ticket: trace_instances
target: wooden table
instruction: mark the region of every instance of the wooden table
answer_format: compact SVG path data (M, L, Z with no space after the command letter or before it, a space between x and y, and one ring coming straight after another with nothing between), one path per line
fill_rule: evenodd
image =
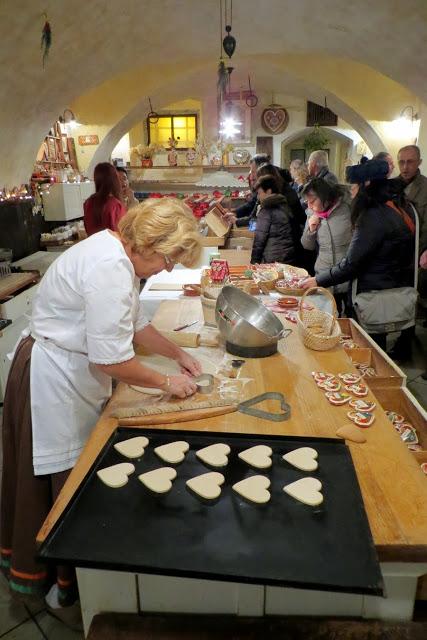
M403 444L378 403L375 423L366 431L367 442L363 444L349 443L386 586L387 598L251 585L240 585L161 576L141 575L85 569L77 570L86 630L96 612L108 610L124 612L144 611L212 613L237 613L241 615L287 614L292 615L346 615L388 619L411 619L417 578L427 572L427 482L416 460ZM279 344L279 354L263 359L247 360L241 374L252 379L245 389L247 398L268 391L281 391L292 407L291 419L276 423L237 413L167 426L171 429L181 429L249 433L334 437L337 429L348 421L346 414L349 408L331 406L314 383L311 372L315 370L333 372L355 371L341 346L325 352L307 350L299 338L296 327L283 322L295 328L292 335ZM90 468L97 455L116 427L118 422L110 415L117 405L133 402L141 404L141 394L119 384L38 536L39 543L44 540ZM265 408L272 410L278 409L271 403L265 403ZM367 399L376 400L371 391Z

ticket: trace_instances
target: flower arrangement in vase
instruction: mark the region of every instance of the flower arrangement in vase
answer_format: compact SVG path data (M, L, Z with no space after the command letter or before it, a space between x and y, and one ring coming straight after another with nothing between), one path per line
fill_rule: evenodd
M140 144L135 147L131 148L130 152L131 160L131 164L135 166L139 164L143 167L149 168L153 166L153 157L158 151L164 150L162 146L156 143L151 142L150 144L146 145Z

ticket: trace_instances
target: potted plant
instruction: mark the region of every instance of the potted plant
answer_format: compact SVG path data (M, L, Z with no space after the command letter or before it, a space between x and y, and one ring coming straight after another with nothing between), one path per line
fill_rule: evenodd
M140 144L132 148L130 152L132 160L132 164L136 164L140 163L142 167L148 168L153 166L153 155L164 148L160 145L152 142L148 145Z
M330 142L328 137L324 131L319 125L315 125L312 131L304 138L303 145L308 156L314 151L324 149Z

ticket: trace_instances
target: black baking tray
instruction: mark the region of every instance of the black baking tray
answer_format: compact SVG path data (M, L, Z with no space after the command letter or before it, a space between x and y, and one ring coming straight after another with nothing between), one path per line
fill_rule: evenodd
M378 595L383 595L383 583L378 561L350 452L344 441L326 438L254 435L173 430L119 428L111 436L56 525L39 549L39 558L84 567L206 579ZM227 443L232 449L226 469L217 469L226 477L221 496L214 504L206 504L189 492L185 485L187 479L211 470L196 458L195 453L198 449L219 442ZM176 466L177 476L169 493L159 496L150 492L138 480L138 474L166 465L153 452L154 447L177 440L186 440L191 446L182 464ZM151 440L142 458L130 461L135 465L135 472L123 488L112 489L104 485L96 475L96 470L127 460L113 448L113 443L143 434ZM283 492L283 486L307 475L317 477L323 484L324 502L314 508L300 503ZM241 498L231 488L236 481L260 473L271 479L271 501L265 505L254 505ZM301 446L311 446L318 451L318 469L310 474L299 470L282 461L281 455ZM265 444L273 448L273 466L262 471L252 469L237 457L238 452L258 444Z

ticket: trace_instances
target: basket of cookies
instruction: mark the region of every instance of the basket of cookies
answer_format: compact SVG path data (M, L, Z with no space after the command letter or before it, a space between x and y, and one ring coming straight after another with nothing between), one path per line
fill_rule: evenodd
M303 342L305 346L311 349L321 351L327 350L332 348L339 344L341 334L341 330L337 318L337 310L335 300L331 293L327 289L320 287L316 287L304 290L297 316L297 326ZM331 314L319 306L324 307L323 301L331 306ZM312 296L308 305L306 302L306 298ZM314 294L317 298L317 305L314 301ZM322 302L318 296L325 298Z
M304 290L301 286L301 284L309 275L305 269L284 264L285 265L281 265L282 277L275 282L275 289L284 295L299 296L303 295Z

